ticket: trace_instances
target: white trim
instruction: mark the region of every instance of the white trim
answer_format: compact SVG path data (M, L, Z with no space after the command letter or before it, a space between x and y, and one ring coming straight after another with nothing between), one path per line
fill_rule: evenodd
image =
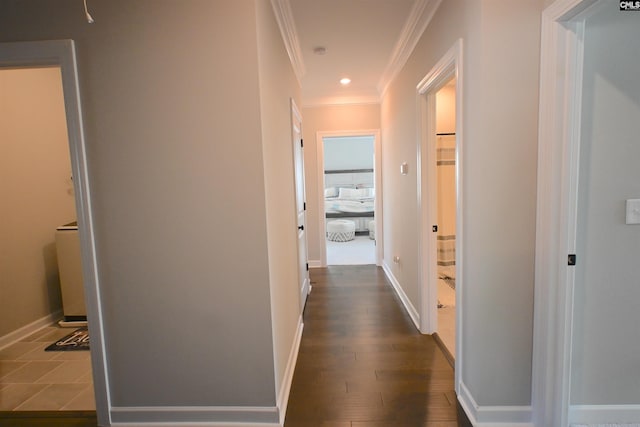
M302 105L304 108L321 107L351 105L379 105L381 101L381 97L377 94L363 94L355 96L325 96L305 98Z
M292 344L284 376L280 390L277 395L277 399L276 403L279 411L279 423L284 424L292 382L300 347L302 335L304 327L302 315L300 315L297 329L294 341Z
M288 55L299 84L301 85L302 79L305 73L305 68L294 19L293 14L289 0L270 0L283 40Z
M592 425L596 424L601 425L605 424L609 427L616 425L625 426L635 422L634 426L639 426L638 421L640 418L640 405L571 405L569 411L569 417L570 423L578 423Z
M375 234L376 240L376 265L381 266L383 258L383 231L382 224L383 220L382 203L383 199L382 176L382 147L379 128L370 130L365 129L363 130L325 131L318 131L316 134L317 185L318 199L318 223L320 250L320 256L319 265L314 265L314 267L327 267L326 240L325 236L326 224L326 220L324 190L324 145L323 138L331 137L373 136L374 140L374 171L375 193L374 218L376 222Z
M384 193L382 177L382 143L379 129L374 135L374 180L375 192L374 209L375 231L375 249L376 265L381 266L384 255L384 248L383 219L384 215L383 210L383 204L382 204Z
M309 267L312 268L321 268L322 266L322 262L319 260L309 260Z
M389 85L405 65L438 8L443 0L416 0L401 32L401 34L393 50L388 64L383 72L377 87L380 97L383 97Z
M614 424L608 423L606 424L588 424L590 425L584 424L571 424L571 427L640 427L640 424L636 423L632 424L624 423L626 424Z
M73 40L56 40L28 42L0 43L0 67L16 67L48 65L60 66L61 71L72 171L74 179L76 210L80 239L84 288L91 337L91 357L98 425L110 425L109 415L110 399L107 366L105 352L104 330L101 308L96 250L89 179L78 77L76 64L75 47Z
M318 241L320 252L319 267L327 267L326 238L326 217L325 208L324 185L324 155L323 132L316 132L316 171L317 197L318 237Z
M231 426L235 427L253 425L262 427L269 426L281 426L278 413L278 408L269 406L261 407L239 407L227 406L223 407L213 406L186 406L182 407L168 406L154 406L150 407L111 407L112 426L135 426L164 425L173 427L180 426Z
M416 87L419 109L419 134L420 140L417 147L417 193L418 202L420 306L422 319L419 330L424 333L434 333L437 329L437 286L436 263L437 250L435 237L431 229L431 224L437 224L436 202L435 137L435 93L454 76L456 79L455 91L456 115L455 125L456 139L456 268L456 314L455 388L458 393L462 378L464 352L462 339L464 327L463 295L465 287L463 267L464 237L463 204L464 197L463 176L464 167L463 96L463 41L459 38Z
M393 274L391 269L385 261L382 261L382 267L384 272L402 303L414 324L416 329L420 330L420 317L418 312L412 304L410 300L402 288L402 287L397 279Z
M573 308L574 269L567 266L567 255L575 252L579 147L584 28L584 21L590 8L598 0L558 0L542 12L538 162L538 182L535 269L534 322L532 365L532 390L533 420L536 426L552 426L566 427L568 423L571 381L571 359Z
M533 423L530 422L532 410L531 406L479 406L464 383L461 383L458 395L458 399L466 414L474 427L533 427Z
M1 350L21 340L22 338L32 334L46 327L54 325L63 315L62 310L58 310L53 312L15 330L1 337L0 338L0 350Z
M213 422L209 421L207 422L155 422L152 424L145 422L120 422L109 424L113 427L188 427L282 427L282 423L255 423L233 422Z
M313 97L310 102L310 100L304 100L302 105L304 109L309 108L324 108L334 106L344 106L346 103L350 106L359 106L380 105L380 98L376 96L375 99L370 98L371 103L365 100L361 102L342 102L347 100L347 98L332 98L333 102L329 101L328 103L320 102L320 98L315 98L316 102L315 102ZM353 100L355 98L348 98L349 101ZM322 98L325 99L330 99L328 98Z

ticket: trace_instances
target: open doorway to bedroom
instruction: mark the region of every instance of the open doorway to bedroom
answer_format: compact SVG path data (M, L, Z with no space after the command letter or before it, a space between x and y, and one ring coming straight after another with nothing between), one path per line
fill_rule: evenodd
M377 264L378 258L378 251L376 235L376 209L378 192L376 174L376 149L377 135L373 133L345 134L322 135L318 139L322 148L321 164L322 180L321 229L323 233L324 265L354 265Z

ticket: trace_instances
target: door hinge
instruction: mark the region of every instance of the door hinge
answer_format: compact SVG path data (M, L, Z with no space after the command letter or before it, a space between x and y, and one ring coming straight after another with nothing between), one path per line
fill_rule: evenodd
M306 211L306 202L303 202L303 210Z
M435 232L439 231L438 230L438 226L437 225L433 225L432 227L432 231Z
M576 264L576 254L569 254L568 257L568 265L571 266L575 266Z
M302 137L300 141L301 147L305 146L303 144L303 140Z
M306 263L306 271L309 271L309 263Z

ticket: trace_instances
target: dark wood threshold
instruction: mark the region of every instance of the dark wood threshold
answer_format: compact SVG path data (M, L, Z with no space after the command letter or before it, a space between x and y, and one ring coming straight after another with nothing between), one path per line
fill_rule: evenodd
M455 369L455 359L440 337L439 336L437 332L436 332L432 334L432 335L436 343L443 353L445 357L451 366L451 367Z
M97 416L95 411L0 411L0 427L97 427Z

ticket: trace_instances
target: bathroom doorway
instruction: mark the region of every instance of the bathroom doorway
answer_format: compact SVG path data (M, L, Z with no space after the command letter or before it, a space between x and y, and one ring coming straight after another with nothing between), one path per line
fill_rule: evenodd
M452 78L436 92L436 183L437 229L436 234L437 308L437 334L451 355L455 354L456 284L456 214L457 210L456 201L456 146L455 89L456 79Z
M433 334L454 367L456 391L460 392L462 373L464 367L462 343L464 311L461 305L464 287L462 259L464 237L463 230L463 153L462 98L463 100L462 40L458 40L434 66L417 86L420 116L420 129L418 191L420 234L419 244L420 252L420 281L421 285L420 328L422 333Z

